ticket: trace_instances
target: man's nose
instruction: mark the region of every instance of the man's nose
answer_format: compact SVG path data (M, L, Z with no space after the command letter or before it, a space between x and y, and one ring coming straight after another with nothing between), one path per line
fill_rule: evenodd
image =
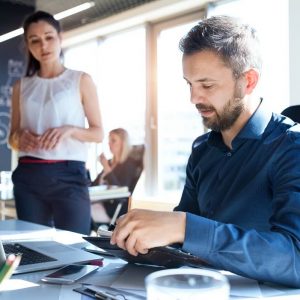
M192 104L196 104L204 102L204 96L199 89L197 91L195 88L191 87L190 90L190 100Z

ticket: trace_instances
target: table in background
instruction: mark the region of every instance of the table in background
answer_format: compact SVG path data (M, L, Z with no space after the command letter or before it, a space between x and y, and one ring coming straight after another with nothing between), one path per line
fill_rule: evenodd
M128 198L130 195L130 193L127 186L114 186L101 185L97 186L93 186L89 187L89 192L91 203L99 202L108 200L113 199L117 199Z
M5 221L6 217L12 218L16 218L15 204L13 194L13 187L12 185L8 187L9 186L5 186L2 184L0 184L0 219Z
M110 186L95 186L93 187L89 187L89 191L91 203L95 203L108 200L114 199L127 201L130 195L127 187ZM8 186L4 186L4 185L0 183L0 220L5 220L6 217L15 219L16 217L15 203L13 195L13 185Z
M129 198L131 194L129 191L127 186L116 186L101 185L97 186L93 186L89 187L89 194L91 202L91 205L101 202L111 200L117 201L117 205L113 215L111 219L111 223L114 223L118 216L120 212L123 205L127 205L128 207Z

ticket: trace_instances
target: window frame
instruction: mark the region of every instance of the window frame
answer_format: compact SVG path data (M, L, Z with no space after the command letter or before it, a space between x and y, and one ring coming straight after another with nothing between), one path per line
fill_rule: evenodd
M158 64L157 42L161 31L187 23L203 19L207 11L203 8L198 11L167 19L163 21L147 25L146 32L146 36L147 40L146 45L147 56L146 70L147 74L146 78L147 82L146 111L146 142L147 148L145 160L145 192L147 196L157 196L158 192L158 81L157 83L158 78L157 74Z

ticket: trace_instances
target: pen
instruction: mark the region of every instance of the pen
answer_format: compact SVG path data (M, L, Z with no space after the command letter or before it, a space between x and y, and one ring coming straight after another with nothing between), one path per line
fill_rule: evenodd
M120 211L122 207L122 205L123 204L119 203L116 209L109 225L108 229L109 231L113 231L115 227L115 223Z
M108 228L108 231L113 231L115 228L115 224L110 224Z
M93 298L105 300L124 300L129 299L142 300L146 300L146 297L138 294L123 290L110 287L99 286L95 287L83 286L81 288L77 288L73 290L75 291Z
M74 289L74 291L76 291L80 293L88 296L92 298L102 299L103 300L122 300L127 299L121 294L117 293L116 295L108 293L109 292L103 291L95 291L88 288L80 288L78 289Z
M95 296L97 299L106 300L115 300L126 299L123 295L119 294L120 295L113 295L109 293L105 292L97 292L96 291Z
M1 268L0 273L0 283L1 283L7 279L9 279L19 264L21 259L21 256L19 255L15 256L14 254L10 254L7 259L3 267Z
M146 297L137 294L122 290L119 290L114 288L110 288L109 287L110 291L106 290L100 291L95 291L94 297L98 298L96 299L109 300L122 300L131 299L142 300L146 300Z

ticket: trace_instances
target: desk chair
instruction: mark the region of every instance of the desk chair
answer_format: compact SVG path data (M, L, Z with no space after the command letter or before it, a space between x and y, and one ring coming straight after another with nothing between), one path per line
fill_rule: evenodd
M131 193L132 194L141 175L144 168L144 161L145 145L141 144L142 145L134 145L129 155L130 159L131 157L135 162L137 167L135 171L135 179L131 187L128 187L128 188Z
M128 186L128 191L132 194L142 173L144 166L144 158L145 146L143 145L134 145L129 155L129 157L133 159L135 161L136 167L134 176L134 180L132 182L131 186ZM112 219L116 219L119 215L125 214L128 210L128 199L125 199L126 201L123 199L119 200L120 199L114 201L118 204L117 205L115 211L113 215Z
M295 122L300 123L300 105L293 105L288 107L281 112L281 114L291 119Z

